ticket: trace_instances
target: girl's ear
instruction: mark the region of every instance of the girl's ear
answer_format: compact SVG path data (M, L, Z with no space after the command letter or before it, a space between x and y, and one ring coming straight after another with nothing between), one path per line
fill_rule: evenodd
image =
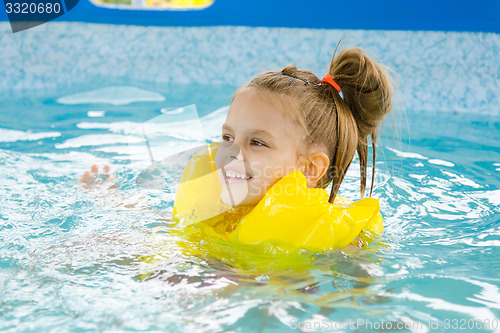
M316 187L318 182L324 175L327 171L330 163L328 156L322 152L314 152L309 155L307 164L303 166L305 167L303 172L307 179L309 189L310 188Z

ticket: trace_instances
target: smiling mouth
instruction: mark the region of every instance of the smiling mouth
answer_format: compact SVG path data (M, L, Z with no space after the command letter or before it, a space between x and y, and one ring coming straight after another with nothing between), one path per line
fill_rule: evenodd
M252 179L253 177L249 175L248 174L233 170L225 170L224 168L224 176L227 183L236 183L245 182Z

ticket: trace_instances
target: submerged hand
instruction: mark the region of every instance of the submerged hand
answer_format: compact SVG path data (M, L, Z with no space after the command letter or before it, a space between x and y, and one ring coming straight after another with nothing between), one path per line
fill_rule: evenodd
M116 174L110 174L111 167L107 165L104 166L101 174L100 175L98 165L93 164L89 170L86 170L78 181L79 185L84 189L88 189L91 194L95 196L99 203L113 206L118 209L125 208L127 209L150 210L150 205L147 200L141 195L130 195L119 190L118 186L115 182L116 178ZM170 217L165 218L163 217L164 213L160 212L162 221L170 221ZM161 220L155 217L154 217L156 220Z
M82 186L87 188L91 188L99 184L109 184L110 188L116 185L112 181L116 179L116 176L109 173L111 169L109 165L105 165L103 168L103 172L99 176L98 167L95 163L91 167L90 171L88 170L85 171L79 180L79 182Z

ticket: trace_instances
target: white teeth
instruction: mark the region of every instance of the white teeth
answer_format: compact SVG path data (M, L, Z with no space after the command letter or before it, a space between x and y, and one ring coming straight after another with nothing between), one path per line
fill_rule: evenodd
M245 175L237 173L233 171L227 171L226 174L227 177L229 178L233 178L246 179L250 178Z

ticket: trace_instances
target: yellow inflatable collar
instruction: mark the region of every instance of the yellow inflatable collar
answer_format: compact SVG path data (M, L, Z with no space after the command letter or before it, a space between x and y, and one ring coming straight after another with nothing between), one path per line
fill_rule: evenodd
M255 207L244 210L236 210L220 202L221 189L215 170L214 157L219 144L215 143L201 150L190 160L184 171L178 188L174 205L174 219L184 226L200 223L205 231L209 226L209 232L229 240L250 244L271 241L294 247L320 251L345 247L351 244L362 246L373 240L373 235L383 232L383 221L379 211L379 199L365 198L354 203L338 195L333 205L328 202L328 193L322 188L307 188L307 180L301 171L296 170L281 179L269 189L265 195Z

